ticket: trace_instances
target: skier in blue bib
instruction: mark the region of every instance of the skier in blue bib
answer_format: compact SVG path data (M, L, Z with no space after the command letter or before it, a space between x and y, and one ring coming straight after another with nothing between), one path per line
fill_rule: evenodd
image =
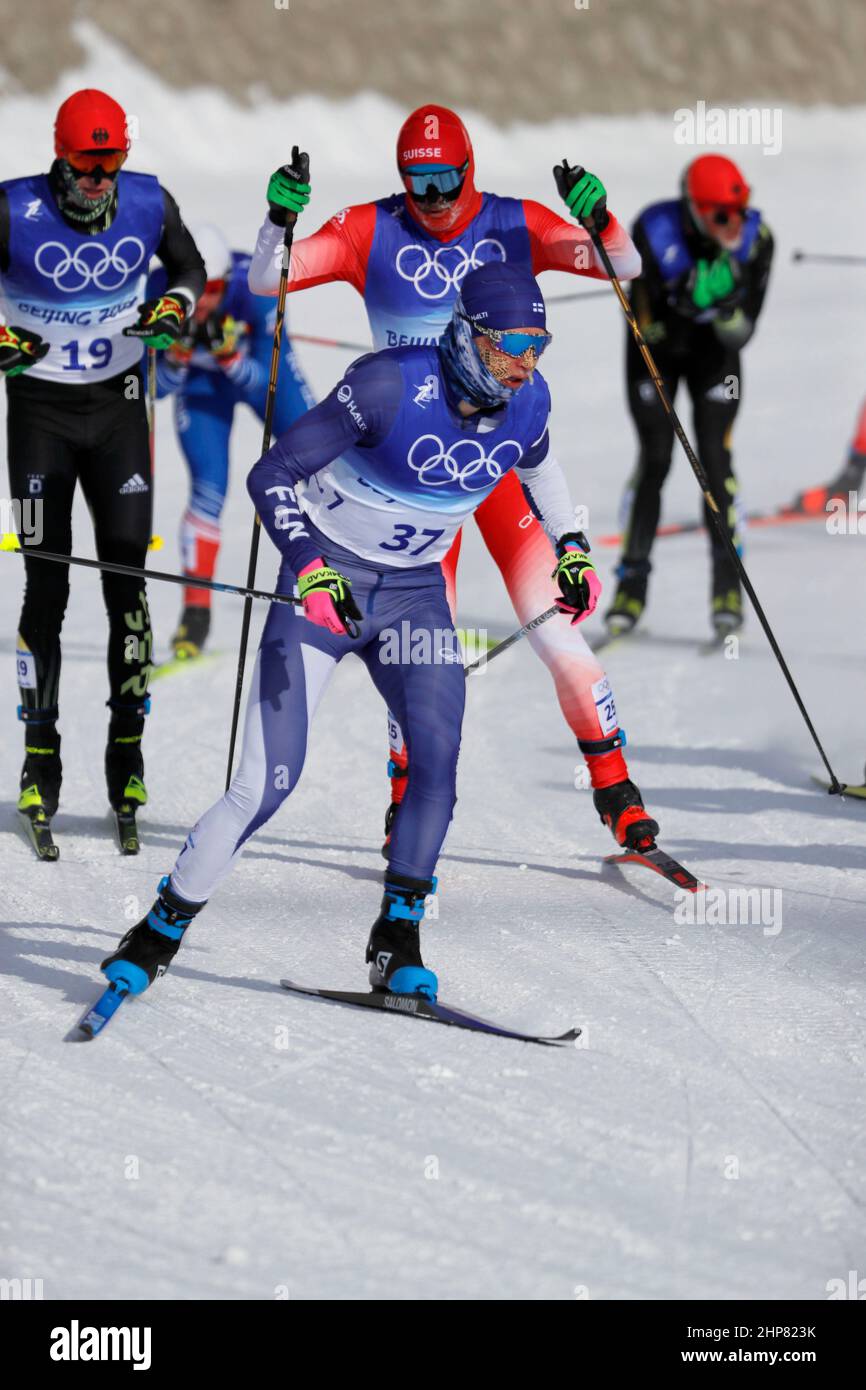
M25 744L19 806L41 858L57 857L48 826L59 800L62 771L58 728L62 625L69 593L68 566L31 557L39 548L70 555L73 494L80 483L93 521L99 560L143 567L151 533L152 503L149 436L139 363L145 346L165 347L177 339L205 283L204 264L172 198L153 175L121 172L130 146L124 111L107 93L86 89L72 94L59 109L55 129L55 159L48 173L0 183L0 372L6 379L9 476L12 502L37 523L24 540L26 585L19 627L17 669ZM152 638L144 581L104 571L101 582L109 621L108 670L110 719L105 764L109 802L126 827L123 848L135 852L134 814L146 800L141 742L149 699ZM142 303L148 263L154 254L163 262L167 277L166 292Z
M467 274L440 343L389 349L358 359L327 398L291 426L251 471L248 488L264 525L283 557L277 590L300 595L304 610L272 604L261 639L247 710L241 759L228 791L196 824L146 918L130 930L103 966L108 979L138 993L169 965L187 928L251 836L292 792L304 765L310 719L338 663L349 651L361 656L379 693L398 716L411 755L413 772L392 837L381 908L365 952L374 989L436 997L437 977L422 962L419 928L454 805L465 681L440 563L460 526L513 468L556 546L555 573L564 614L551 622L580 621L594 609L601 588L583 535L571 531L574 513L564 475L548 449L549 391L536 365L549 340L542 292L529 270L497 261Z
M230 437L236 408L243 404L264 420L276 314L272 300L253 294L247 285L250 255L231 249L219 229L209 223L193 227L194 240L204 259L208 281L182 338L158 358L157 383L159 397L173 394L175 427L190 475L190 496L180 527L182 567L189 580L183 596L183 607L172 644L176 658L192 659L202 651L210 630L212 591L195 581L214 577L221 538L220 521L228 486ZM298 363L284 325L274 405L273 434L277 436L316 403ZM163 293L168 285L165 268L158 268L148 280L148 297Z
M672 401L682 380L692 397L697 450L721 516L739 549L737 485L732 466L731 437L742 391L741 351L752 337L763 306L773 254L773 238L759 211L749 206L750 190L738 166L722 155L699 155L683 173L681 198L654 203L640 213L632 233L644 267L631 286L632 308ZM661 492L671 461L675 432L632 334L628 331L626 355L627 399L639 442L638 461L625 498L626 523L616 594L604 620L612 633L629 632L641 618L646 602L652 549L660 514ZM719 638L737 630L743 622L741 586L736 568L704 508L712 561L711 621Z

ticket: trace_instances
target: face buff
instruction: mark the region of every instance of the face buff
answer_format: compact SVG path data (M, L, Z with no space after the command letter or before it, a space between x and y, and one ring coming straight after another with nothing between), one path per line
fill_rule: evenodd
M116 195L116 181L103 195L95 199L88 198L78 187L77 181L82 175L78 172L64 159L57 159L54 164L59 184L59 200L63 213L73 221L86 225L93 223L104 216Z
M446 374L458 395L476 405L491 408L504 404L515 394L515 389L502 384L484 363L473 340L478 331L468 319L462 298L459 294L455 300L452 318L439 342L439 349Z

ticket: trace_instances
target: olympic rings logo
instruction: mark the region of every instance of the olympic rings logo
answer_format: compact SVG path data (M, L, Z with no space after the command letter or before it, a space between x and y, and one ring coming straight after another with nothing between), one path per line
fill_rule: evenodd
M407 458L410 468L418 474L418 481L426 487L442 487L455 482L463 491L474 492L495 485L507 471L518 463L523 453L521 446L513 439L501 441L487 454L480 442L475 439L459 439L446 450L440 438L433 434L426 434L417 438L410 447Z
M89 241L71 251L60 241L49 241L40 245L34 256L34 264L39 273L51 280L60 292L72 294L85 289L92 284L100 290L111 291L122 287L145 259L145 246L139 238L132 236L120 238L112 250L97 241Z
M394 264L400 277L412 284L422 298L435 301L443 298L451 292L456 293L468 272L492 261L504 262L507 258L504 245L496 238L484 238L473 247L470 254L460 246L440 246L432 255L426 247L413 243L400 248ZM484 254L481 248L491 248Z

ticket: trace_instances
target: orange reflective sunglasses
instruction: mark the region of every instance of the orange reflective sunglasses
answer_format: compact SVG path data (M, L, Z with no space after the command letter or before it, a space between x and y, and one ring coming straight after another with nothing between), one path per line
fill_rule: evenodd
M67 162L77 175L85 175L91 173L98 168L102 169L106 175L117 173L125 162L127 157L127 150L107 150L105 151L80 151L71 152L65 156Z

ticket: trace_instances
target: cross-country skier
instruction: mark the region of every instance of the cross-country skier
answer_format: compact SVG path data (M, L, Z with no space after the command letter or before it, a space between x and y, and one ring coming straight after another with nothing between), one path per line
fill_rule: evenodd
M7 378L9 470L12 502L38 504L38 539L25 544L26 585L19 629L17 664L26 747L19 806L41 840L58 803L61 784L60 736L57 729L61 654L60 635L69 592L68 567L29 557L40 548L70 554L73 493L80 482L93 519L98 558L142 567L151 534L151 474L147 419L139 368L144 345L165 346L177 339L205 282L204 266L172 197L152 175L121 172L130 146L123 109L104 92L86 88L73 94L60 106L55 125L55 159L48 173L10 180L0 185L0 370ZM151 627L143 581L105 572L102 583L109 624L108 661L110 719L105 764L109 801L115 810L130 816L146 799L141 748L151 666ZM153 254L165 264L169 289L142 303L144 279Z
M335 280L348 281L364 298L376 347L435 342L445 327L462 280L469 270L485 263L505 261L538 273L549 270L607 278L588 231L536 202L483 193L475 189L473 148L460 118L447 108L428 104L409 116L397 138L397 162L405 193L344 209L311 236L293 242L288 289L297 290ZM658 824L647 815L638 789L629 779L613 694L605 671L578 631L545 624L530 635L530 643L551 671L562 711L586 760L598 813L620 844L647 846L658 833ZM554 558L550 541L533 515L517 476L510 472L475 515L486 544L502 574L522 626L544 610ZM562 166L555 172L558 189L575 218L593 219L618 274L626 279L637 274L641 265L629 236L606 207L606 190L595 175ZM257 294L277 293L284 226L298 211L296 184L287 165L272 176L268 188L269 214L260 230L250 272L250 286ZM401 729L390 712L392 798L386 821L386 837L406 788L407 758ZM460 532L443 563L452 610L456 607L454 580L460 545Z
M799 494L793 505L794 510L816 515L825 515L828 502L836 498L848 504L850 492L860 495L866 475L866 401L861 406L854 435L850 445L845 463L841 471L830 483L809 489Z
M421 961L419 930L426 897L435 890L435 866L453 810L465 682L440 564L461 524L492 491L502 475L515 468L556 547L553 563L564 609L575 623L593 610L601 589L583 535L570 532L574 514L563 474L548 449L549 391L535 365L549 340L541 290L527 269L494 262L467 275L440 344L390 349L358 359L326 399L297 421L253 468L248 486L261 520L283 557L277 591L301 593L303 616L288 605L272 604L262 636L247 709L242 757L228 791L195 825L147 917L130 930L102 967L109 979L137 994L168 966L188 926L249 839L292 791L304 765L310 721L337 664L349 651L361 656L376 687L401 722L413 772L393 832L381 911L369 938L366 955L374 988L436 997L437 977ZM559 615L550 622L566 628L570 619ZM545 605L554 593L549 574Z
M221 536L220 521L228 484L230 435L236 407L244 403L263 421L273 345L275 310L270 300L251 294L247 283L250 255L231 250L220 230L207 224L192 228L196 244L204 259L207 281L184 336L158 359L157 384L159 397L174 393L175 425L190 474L190 498L181 523L182 569L192 582L184 591L183 610L171 644L180 659L197 656L204 647L211 624L211 589L196 586L194 580L214 577ZM274 406L273 430L276 437L315 403L284 330ZM164 292L168 281L165 269L155 271L148 285L149 298Z
M729 158L713 154L698 156L684 171L680 198L651 204L637 218L632 234L643 261L643 272L631 285L631 300L636 318L672 400L684 380L692 397L698 453L722 516L738 547L736 481L733 473L730 442L742 387L741 351L753 335L764 300L773 252L773 238L759 211L749 207L750 190L739 168ZM639 440L638 463L625 498L626 525L616 593L605 618L611 632L630 631L641 617L646 601L651 552L660 514L661 491L671 460L675 432L631 332L627 333L626 368L628 402ZM741 588L736 568L707 516L712 560L711 622L719 636L737 629L743 620Z

